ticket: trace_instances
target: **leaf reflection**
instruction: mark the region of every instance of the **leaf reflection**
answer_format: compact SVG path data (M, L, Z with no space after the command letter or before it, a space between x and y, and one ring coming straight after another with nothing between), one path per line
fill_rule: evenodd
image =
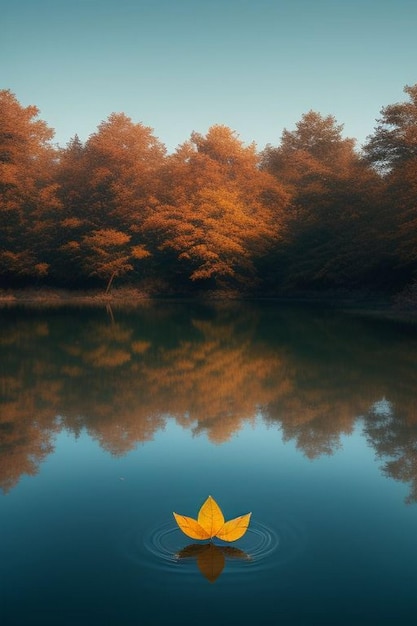
M226 559L233 559L250 560L250 556L240 549L230 546L219 546L212 543L204 544L190 544L175 555L179 559L196 559L198 568L202 575L211 583L215 582L222 572L225 566Z

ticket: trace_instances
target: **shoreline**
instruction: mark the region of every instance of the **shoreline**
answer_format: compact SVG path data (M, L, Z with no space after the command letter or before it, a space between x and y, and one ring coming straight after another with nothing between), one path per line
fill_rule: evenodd
M72 290L61 288L32 288L0 289L0 309L22 306L41 308L51 308L88 306L92 307L113 306L128 308L159 302L190 301L202 303L229 302L273 302L284 305L299 305L325 307L341 311L350 312L377 318L382 318L408 322L417 323L417 307L402 307L390 301L388 297L344 295L344 296L319 292L289 296L252 296L248 297L234 292L213 292L201 294L180 295L176 294L153 294L136 288L124 287L112 290L108 293L98 289L84 290Z
M34 288L12 289L0 289L0 307L10 305L29 304L51 306L69 306L83 304L98 305L118 303L125 304L129 303L142 302L146 300L153 300L152 296L140 290L131 288L125 289L116 289L107 294L101 290L86 290L50 289L43 287L38 289Z

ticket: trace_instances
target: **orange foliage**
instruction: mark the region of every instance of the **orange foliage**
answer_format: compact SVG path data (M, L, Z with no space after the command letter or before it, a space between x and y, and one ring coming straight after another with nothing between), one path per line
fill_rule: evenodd
M148 217L144 225L145 231L159 241L159 250L174 250L179 261L184 263L192 281L214 278L221 282L230 277L245 284L255 275L254 260L263 255L280 236L281 213L286 203L286 195L283 189L271 176L259 170L254 146L245 147L233 131L223 126L212 126L205 137L197 133L193 133L189 142L179 147L175 154L168 158L165 168L161 175L161 184L159 192L160 203Z
M55 151L50 142L54 133L43 121L37 118L39 111L35 106L22 107L10 90L0 90L0 228L2 239L0 250L0 276L17 276L38 277L48 274L52 231L60 205L57 196L57 186L54 176L56 170L55 163Z

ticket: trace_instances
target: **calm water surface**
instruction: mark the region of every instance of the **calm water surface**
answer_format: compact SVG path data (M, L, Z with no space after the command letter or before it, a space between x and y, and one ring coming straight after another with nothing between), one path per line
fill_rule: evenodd
M417 329L403 324L314 309L285 308L279 305L156 303L134 311L2 309L0 315L0 619L1 626L122 626L142 624L223 625L407 625L417 623ZM209 494L216 498L227 519L252 511L248 533L232 544L195 542L177 528L172 511L194 517Z

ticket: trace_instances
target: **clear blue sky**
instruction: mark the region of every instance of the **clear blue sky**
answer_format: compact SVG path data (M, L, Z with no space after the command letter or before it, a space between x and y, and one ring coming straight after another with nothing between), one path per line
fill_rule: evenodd
M40 117L56 130L55 141L63 146L76 132L84 141L111 112L124 112L135 121L152 127L156 136L172 151L195 130L204 133L214 123L225 124L237 132L245 143L255 141L260 150L268 143L278 145L283 128L292 129L303 114L312 109L324 115L331 114L344 126L344 135L357 138L359 146L372 131L382 106L407 99L403 86L417 83L417 0L0 0L0 89L11 89L22 105L35 104L40 110Z

